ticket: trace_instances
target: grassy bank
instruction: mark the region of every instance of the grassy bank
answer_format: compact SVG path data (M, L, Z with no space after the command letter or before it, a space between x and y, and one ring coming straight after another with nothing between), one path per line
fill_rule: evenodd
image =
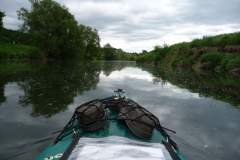
M200 69L205 69L219 71L224 71L222 70L228 71L240 68L240 33L232 33L230 34L225 34L214 36L205 36L201 39L196 39L190 42L184 42L176 44L170 46L166 44L162 46L155 46L153 50L149 52L144 54L140 54L136 62L144 62L151 63L163 66L176 67L180 67Z
M0 59L44 59L44 56L38 48L25 45L16 44L6 43L0 43Z

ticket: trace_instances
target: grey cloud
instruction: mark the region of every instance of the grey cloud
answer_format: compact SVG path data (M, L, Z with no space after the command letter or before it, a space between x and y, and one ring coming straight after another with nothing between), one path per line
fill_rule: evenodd
M74 15L79 24L87 25L97 29L98 30L102 41L109 41L109 43L121 40L126 43L130 44L132 42L142 44L147 41L157 41L161 42L165 41L169 44L185 41L211 34L211 35L232 32L236 31L236 27L240 29L240 20L238 15L240 15L240 0L233 0L230 2L226 0L221 0L217 1L213 0L206 1L197 1L183 0L180 4L178 0L166 1L162 1L154 0L150 1L144 0L140 1L134 0L73 0L69 1L65 0L55 0L59 3L69 8L69 12ZM18 29L18 25L22 24L22 22L17 20L17 16L16 11L22 7L26 8L30 8L30 3L26 0L0 0L0 10L5 11L7 16L4 19L4 27L12 29ZM140 44L138 49L122 43L118 43L119 46L114 46L118 48L122 47L123 50L128 51L135 51L140 52L144 49L151 50L154 44L146 43L147 48L141 48Z
M240 15L240 11L239 7L240 5L240 1L238 0L234 0L230 2L225 0L221 0L217 1L206 1L208 2L202 1L195 1L195 2L192 9L190 10L189 14L185 16L185 20L196 23L197 24L219 25L225 24L228 23L232 24L235 23L240 23L240 20L237 15Z

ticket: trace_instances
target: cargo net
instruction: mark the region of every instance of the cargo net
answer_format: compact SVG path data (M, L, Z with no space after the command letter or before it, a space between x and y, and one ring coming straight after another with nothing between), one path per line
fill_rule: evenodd
M79 127L74 129L76 130L80 128L86 131L94 131L102 127L107 120L116 120L125 122L129 129L137 136L144 139L149 139L152 137L154 129L158 130L175 149L178 150L176 143L171 140L169 135L164 131L167 130L175 133L175 132L164 127L162 127L157 117L141 106L135 102L131 100L124 97L118 96L113 96L103 99L96 99L83 104L77 107L71 119L68 123L64 128L62 132L55 141L55 143L75 131L70 130L67 134L65 130L69 130L69 126L70 128L76 119L78 121ZM117 116L108 118L106 110L110 109L113 112L117 112Z
M177 151L178 149L177 144L173 141L171 139L167 132L164 130L167 130L171 132L176 133L176 132L162 126L161 125L159 119L154 115L150 112L141 106L137 103L131 100L124 97L118 96L112 96L114 97L107 98L102 100L102 103L105 104L105 108L108 108L113 111L115 111L119 114L115 117L110 119L110 120L114 120L125 121L126 124L131 131L137 136L144 139L149 139L152 137L154 128L157 130L165 137L167 142L171 144Z

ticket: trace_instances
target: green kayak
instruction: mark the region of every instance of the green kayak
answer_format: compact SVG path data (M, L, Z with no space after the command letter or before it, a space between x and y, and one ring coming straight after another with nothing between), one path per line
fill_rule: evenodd
M157 117L135 102L124 93L121 88L114 92L113 95L103 99L96 99L83 104L77 107L72 117L57 137L36 159L39 160L55 160L59 159L64 160L64 159L79 160L77 159L91 160L110 159L123 160L128 159L133 160L137 159L152 160L158 159L166 160L170 159L177 160L186 160L185 156L180 152L176 144L167 133L166 130L174 132L166 128L162 127Z

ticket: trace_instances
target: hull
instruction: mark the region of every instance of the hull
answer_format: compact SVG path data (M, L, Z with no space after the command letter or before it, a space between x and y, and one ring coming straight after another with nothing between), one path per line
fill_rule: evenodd
M51 144L36 158L37 160L60 159L67 159L75 154L75 159L77 159L76 154L85 159L89 156L89 158L99 157L100 159L104 159L113 155L117 155L124 148L128 148L135 151L138 148L136 155L140 155L141 149L143 147L149 146L149 153L157 150L157 149L161 150L161 146L164 148L161 153L163 153L164 159L172 158L185 160L186 159L182 153L178 149L174 142L170 138L161 126L160 122L153 127L152 123L150 123L149 127L144 127L148 121L142 123L141 127L136 127L144 120L144 116L138 116L141 118L134 118L136 121L129 119L131 110L128 109L128 113L119 114L122 106L134 102L122 92L115 92L112 97L100 100L104 105L104 113L100 108L99 111L99 115L94 114L94 109L92 109L90 116L86 114L91 112L83 109L87 105L93 106L94 101L77 108L72 118L64 128L62 132L58 136L55 141ZM111 153L109 149L107 153L103 152L107 150L100 151L101 148L110 148L114 148ZM92 147L99 151L92 153L84 152L89 150ZM83 114L88 124L84 126L82 121L81 123L79 119L83 120ZM148 137L141 137L142 132L147 132ZM117 98L124 99L124 104L122 100L120 106ZM87 140L95 143L88 144L90 143L81 144ZM113 157L109 159L121 159L121 156ZM140 111L132 110L135 111L133 116L136 116ZM76 146L83 146L77 152ZM98 117L97 122L91 117ZM89 131L86 127L93 126ZM129 152L126 151L125 159ZM145 116L145 110L141 111ZM116 149L121 149L118 153ZM134 155L133 157L126 159L134 159ZM137 132L140 128L141 132ZM106 143L102 143L105 139ZM94 153L98 153L95 157ZM164 152L170 153L168 155ZM99 105L95 105L99 108ZM134 125L134 127L130 126Z

